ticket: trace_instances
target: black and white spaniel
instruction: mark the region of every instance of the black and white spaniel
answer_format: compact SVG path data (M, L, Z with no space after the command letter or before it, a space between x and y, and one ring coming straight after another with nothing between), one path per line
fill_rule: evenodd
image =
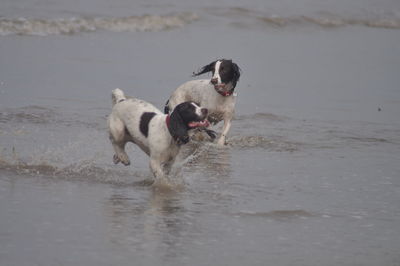
M150 103L134 98L127 98L121 89L115 89L112 93L113 106L112 111L108 119L109 134L111 142L115 150L115 154L113 159L115 164L120 162L126 165L130 164L129 158L125 151L125 146L127 142L133 142L143 150L150 158L150 168L153 174L157 178L162 178L168 173L179 151L180 145L189 142L188 130L208 126L207 116L208 110L200 107L193 102L184 102L176 106L173 112L169 115L164 114Z
M192 101L209 110L208 119L213 125L224 119L224 125L220 136L217 142L220 146L224 145L225 143L226 136L231 126L231 121L233 117L236 99L236 95L234 90L240 77L240 68L231 60L222 59L213 62L201 68L197 73L193 73L193 76L198 76L205 73L212 72L212 76L211 80L207 79L188 81L175 90L167 102L164 111L165 113L169 113L181 103L187 101ZM208 134L214 139L216 136L215 132L211 130L205 129Z

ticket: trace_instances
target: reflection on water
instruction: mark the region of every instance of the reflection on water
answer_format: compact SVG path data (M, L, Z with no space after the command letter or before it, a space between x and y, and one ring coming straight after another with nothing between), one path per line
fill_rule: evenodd
M188 232L193 230L195 222L183 205L180 193L171 191L167 192L163 192L152 190L142 191L141 196L130 197L131 191L124 191L117 190L104 204L104 209L112 227L108 233L111 242L118 248L130 246L136 252L144 251L143 256L148 256L151 254L156 254L167 259L168 257L173 258L183 255L181 249L184 244Z

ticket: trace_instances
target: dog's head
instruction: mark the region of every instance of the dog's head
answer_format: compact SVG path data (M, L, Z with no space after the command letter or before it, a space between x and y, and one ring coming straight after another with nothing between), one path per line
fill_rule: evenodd
M212 72L212 77L209 83L213 84L215 89L219 92L233 92L240 77L240 69L237 64L233 63L232 60L220 59L209 64L201 68L197 73L193 73L193 76L197 76L205 73Z
M170 133L175 140L180 144L186 144L189 140L188 130L201 127L207 127L210 123L206 120L208 113L208 109L199 107L196 103L192 102L183 102L175 107L173 111L170 116L170 121L168 127Z

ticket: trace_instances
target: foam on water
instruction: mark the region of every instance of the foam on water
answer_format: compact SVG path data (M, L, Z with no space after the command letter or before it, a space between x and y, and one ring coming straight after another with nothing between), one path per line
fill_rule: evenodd
M0 35L34 35L38 36L59 35L70 35L97 31L101 30L115 32L141 32L145 31L158 32L183 27L190 23L201 19L205 19L206 15L201 17L196 13L192 12L180 12L166 15L143 15L120 17L84 17L56 18L52 19L44 18L0 18ZM335 28L349 26L359 26L375 28L394 29L400 29L400 19L396 13L352 16L341 15L328 12L320 12L316 14L302 14L288 15L272 14L256 10L234 7L233 8L205 9L207 13L230 20L229 24L234 26L261 27L265 26L275 28L298 27L318 26L324 28Z
M398 12L391 10L381 11L369 10L364 12L360 11L349 14L339 11L329 11L329 9L322 11L299 10L292 13L286 14L283 12L271 13L269 9L263 10L258 10L250 8L240 7L232 7L228 8L206 8L207 13L220 17L233 18L231 25L253 27L255 26L254 22L263 22L262 26L283 28L290 27L301 27L316 26L324 28L333 28L349 26L359 26L375 28L400 29L400 18Z
M284 17L275 15L273 16L264 16L257 18L261 21L265 23L270 26L279 27L297 26L314 25L325 28L332 28L348 26L362 26L374 28L400 29L400 19L394 18L370 18L372 19L364 18L348 18L337 16L314 17L310 16L302 16Z
M186 12L167 15L149 15L122 17L89 17L48 19L24 18L10 19L0 18L0 35L9 35L13 34L22 35L36 35L41 36L67 34L68 35L86 32L93 32L99 30L103 30L115 32L131 32L154 31L162 31L182 27L189 23L198 19L196 13Z

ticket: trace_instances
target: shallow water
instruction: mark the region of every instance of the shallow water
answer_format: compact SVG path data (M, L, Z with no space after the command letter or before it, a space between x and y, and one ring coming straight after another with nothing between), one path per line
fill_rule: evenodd
M196 3L175 1L168 4L139 2L134 6L121 0L114 3L82 1L78 4L62 1L50 5L40 1L35 6L26 1L2 1L0 8L0 265L314 265L398 265L400 242L400 77L400 37L398 27L377 26L376 22L397 23L400 8L395 1L340 1L274 2ZM127 167L112 164L113 152L106 133L106 118L111 108L110 91L116 87L123 88L126 93L151 102L161 109L173 89L190 78L191 72L220 57L231 58L242 68L235 119L225 147L220 149L211 143L194 142L184 147L167 186L153 186L146 155L133 145L127 147L132 164ZM182 16L190 16L172 27L165 24ZM107 27L86 24L93 21ZM158 20L145 20L145 14Z

